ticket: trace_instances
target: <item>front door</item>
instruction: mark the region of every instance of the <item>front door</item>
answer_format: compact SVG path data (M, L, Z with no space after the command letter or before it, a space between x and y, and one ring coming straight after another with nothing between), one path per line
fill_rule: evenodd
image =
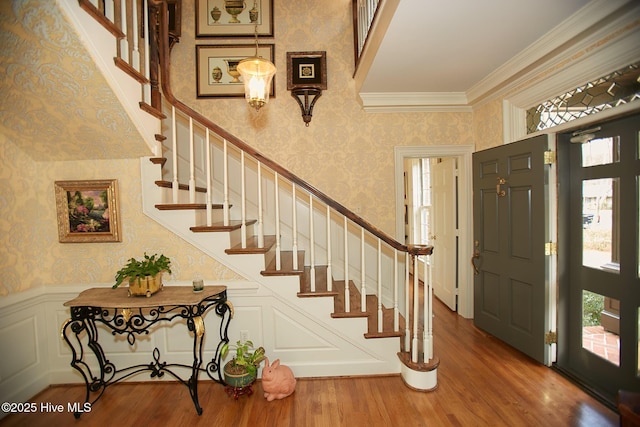
M560 200L560 237L559 264L564 272L560 283L558 331L558 367L568 372L613 404L619 389L640 391L640 365L638 355L639 348L640 308L639 230L640 166L639 152L640 116L636 115L606 123L590 125L588 129L558 136L558 155L561 187Z
M548 353L545 349L545 333L548 329L546 298L547 298L545 248L547 210L545 200L545 176L544 153L547 148L547 135L541 136L478 152L473 154L474 220L474 319L475 325L542 363L549 363Z

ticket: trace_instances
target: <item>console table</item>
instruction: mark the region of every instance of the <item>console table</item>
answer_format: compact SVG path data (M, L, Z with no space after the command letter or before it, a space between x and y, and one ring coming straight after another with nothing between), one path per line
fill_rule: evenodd
M198 398L198 376L202 370L214 381L224 384L221 369L220 352L222 345L229 342L227 333L230 320L233 315L233 306L227 299L225 286L205 286L203 291L194 293L191 286L166 286L151 297L129 297L126 287L114 289L108 288L93 288L84 291L63 305L70 307L71 318L64 323L61 330L62 337L72 351L71 366L80 372L86 384L85 403L94 404L102 395L107 387L143 371L150 371L150 377L162 377L167 373L188 387L197 413L202 414ZM170 364L160 360L160 352L157 347L153 351L151 363L118 368L108 360L98 340L98 324L103 325L114 335L125 336L130 345L134 345L137 335L147 335L154 325L170 324L175 320L186 320L187 329L193 334L193 365ZM221 319L220 334L214 357L202 369L203 357L203 342L205 330L203 316L212 307ZM84 351L85 344L95 357L99 370L92 369L86 359L91 353ZM177 373L175 368L186 368L190 374L185 380ZM79 418L82 412L74 412L75 417Z

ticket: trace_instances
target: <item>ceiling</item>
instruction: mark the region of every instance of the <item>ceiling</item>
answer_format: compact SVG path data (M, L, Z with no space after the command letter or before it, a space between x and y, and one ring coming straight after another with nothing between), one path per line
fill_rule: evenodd
M400 0L361 87L360 93L467 93L511 59L587 4L589 0Z

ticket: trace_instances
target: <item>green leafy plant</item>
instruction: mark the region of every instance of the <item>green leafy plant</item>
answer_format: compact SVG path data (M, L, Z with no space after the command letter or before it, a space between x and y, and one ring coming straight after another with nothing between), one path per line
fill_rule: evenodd
M171 263L170 259L162 254L156 254L149 256L145 252L143 260L137 260L134 258L129 259L126 265L115 274L116 283L111 287L115 289L127 279L129 283L133 282L136 278L142 278L146 276L154 276L163 271L171 273L170 265Z
M604 296L588 291L583 291L583 326L597 326L601 325L601 314L604 309Z
M224 344L221 349L221 357L225 358L231 348L235 349L235 353L234 357L226 367L231 373L240 374L247 372L254 376L257 376L257 369L265 358L265 350L263 347L259 347L253 351L250 350L254 347L252 341L248 340L246 341L237 341L235 346L228 343Z

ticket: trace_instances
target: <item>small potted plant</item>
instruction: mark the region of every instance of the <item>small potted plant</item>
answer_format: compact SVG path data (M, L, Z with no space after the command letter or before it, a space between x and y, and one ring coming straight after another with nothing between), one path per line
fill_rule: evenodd
M165 272L171 273L170 265L171 263L170 259L162 254L155 254L150 256L145 253L143 260L130 259L125 266L118 271L115 276L116 282L112 287L115 289L126 280L129 282L129 296L134 295L142 295L149 297L153 294L162 289L162 273Z
M235 349L235 354L232 360L226 363L223 369L225 382L229 386L235 388L241 388L249 386L256 380L258 368L265 358L265 348L259 347L252 352L253 344L251 340L245 341L237 341L235 346L231 346L226 342L221 349L221 357L224 358L232 347Z

